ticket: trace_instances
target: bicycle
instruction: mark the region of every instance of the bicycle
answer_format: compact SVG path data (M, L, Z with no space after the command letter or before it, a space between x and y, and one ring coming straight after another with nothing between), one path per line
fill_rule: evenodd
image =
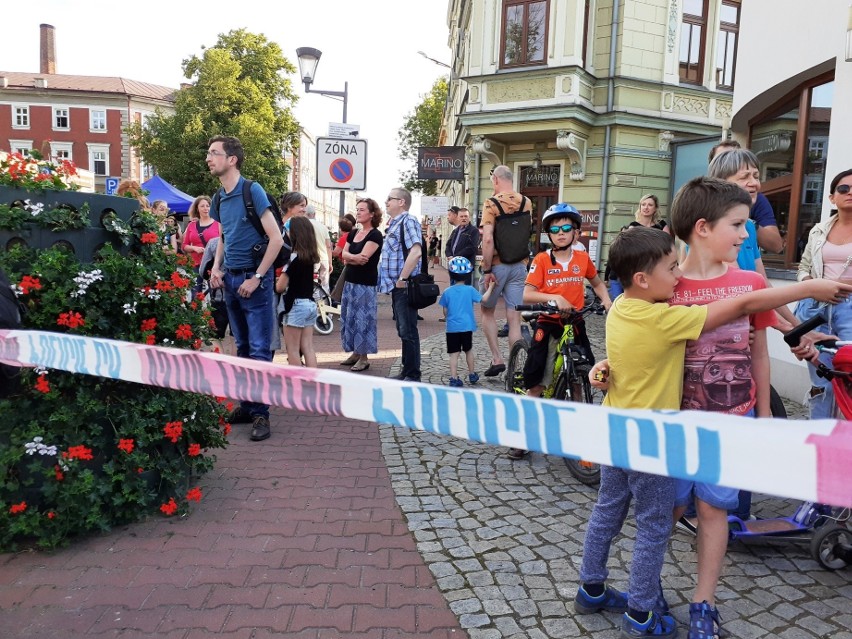
M563 332L557 344L553 367L552 381L544 390L542 397L591 404L601 404L603 392L592 387L588 378L589 372L594 364L579 345L575 343L575 325L587 315L604 311L600 302L594 302L578 312L573 312L566 318ZM524 396L527 390L524 384L523 371L530 346L530 338L525 334L522 339L512 345L506 371L506 391ZM600 465L577 458L565 457L564 461L570 473L581 483L591 486L597 486L600 481ZM516 306L524 321L534 324L538 315L558 313L555 303ZM533 333L536 327L532 326Z
M341 312L339 306L335 306L332 301L330 295L318 281L314 282L313 298L317 305L317 318L315 322L314 328L316 332L322 335L329 335L334 329L334 324L333 315L340 316Z

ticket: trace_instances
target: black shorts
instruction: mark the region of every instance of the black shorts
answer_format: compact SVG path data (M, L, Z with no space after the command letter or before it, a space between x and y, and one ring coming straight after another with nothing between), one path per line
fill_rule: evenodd
M536 328L523 370L524 380L524 385L528 389L541 384L545 376L548 359L548 351L551 340L558 342L563 333L564 325L560 323L544 321L538 321ZM586 329L585 322L581 320L574 324L574 343L585 356L587 362L594 362L594 358Z
M446 333L447 349L447 353L457 353L461 351L467 352L472 349L472 331L467 331L463 332L450 332Z

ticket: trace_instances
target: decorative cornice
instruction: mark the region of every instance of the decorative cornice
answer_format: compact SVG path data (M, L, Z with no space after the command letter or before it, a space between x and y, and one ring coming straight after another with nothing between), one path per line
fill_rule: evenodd
M557 137L556 141L558 149L566 153L569 159L570 165L570 179L576 181L582 181L585 177L585 163L587 144L587 139L565 129L561 129L557 131Z
M501 156L505 149L503 145L485 137L480 135L474 135L471 139L471 147L474 153L481 154L495 166L502 164L502 158Z

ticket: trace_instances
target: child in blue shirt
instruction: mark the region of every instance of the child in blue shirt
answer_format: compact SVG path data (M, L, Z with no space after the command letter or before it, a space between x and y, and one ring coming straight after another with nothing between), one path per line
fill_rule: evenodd
M471 284L472 263L466 257L456 256L447 261L451 284L442 294L439 303L444 309L446 324L447 351L449 355L450 375L449 385L453 387L462 387L463 383L458 374L458 361L460 352L464 350L469 374L469 383L474 384L479 381L479 376L475 371L475 363L472 348L472 334L476 329L476 324L473 304L482 301L482 295Z

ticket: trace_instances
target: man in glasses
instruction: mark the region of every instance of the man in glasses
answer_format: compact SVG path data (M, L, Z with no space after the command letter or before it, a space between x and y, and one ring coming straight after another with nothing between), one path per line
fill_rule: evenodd
M466 208L458 208L454 221L447 218L455 227L448 240L445 247L445 254L447 258L458 256L466 257L475 268L480 239L479 230L471 222L470 211ZM477 286L477 273L474 267L472 285Z
M268 240L265 252L258 257L253 249L265 242L249 219L243 195L243 178L240 171L244 156L244 150L240 140L234 137L217 136L210 139L206 160L210 173L219 179L222 186L218 200L218 207L211 208L211 216L220 223L220 236L211 271L210 284L212 288L224 288L227 313L238 356L261 361L272 361L271 339L274 322L273 293L273 264L283 244L282 233L272 213L269 200L263 188L255 182L250 186L251 200ZM261 441L270 437L269 407L265 404L244 401L229 416L229 423L252 423L251 441Z
M419 274L421 269L422 241L421 224L409 212L411 201L411 195L407 190L400 188L393 188L386 200L386 209L390 218L382 248L377 290L381 293L390 294L398 333L402 343L402 366L400 374L395 378L410 381L420 381L421 375L420 340L417 324L417 309L408 304L407 282L409 277Z

